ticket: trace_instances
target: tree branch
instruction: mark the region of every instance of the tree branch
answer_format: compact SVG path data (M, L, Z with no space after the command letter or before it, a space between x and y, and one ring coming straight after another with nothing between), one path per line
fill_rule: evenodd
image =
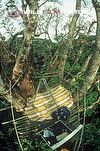
M91 87L94 81L100 66L100 8L96 7L95 6L97 20L97 24L96 37L96 46L95 50L92 55L89 61L88 66L84 74L85 78L85 80L82 86L79 91L80 100L83 96L83 92L86 93ZM77 99L77 98L78 97L74 98ZM94 0L93 1L94 3Z
M66 43L66 47L63 51L63 53L60 63L59 67L60 71L60 75L63 79L64 69L64 68L67 58L68 53L71 49L72 51L73 45L74 34L76 29L76 24L78 19L80 15L81 5L81 0L77 0L76 3L76 13L74 13L74 14L71 21L69 26L69 30L67 39Z
M45 4L48 0L45 0L43 3L38 6L38 8L39 8Z
M23 30L18 32L14 35L13 36L9 46L9 49L13 49L11 48L13 43L17 36L22 35L23 35L24 31Z
M94 106L98 105L96 104L100 105L100 98L97 98L99 99L95 102L91 104L93 105L91 105L86 108L86 112L87 111L91 109L95 107ZM83 112L84 110L85 109L80 109L79 112Z

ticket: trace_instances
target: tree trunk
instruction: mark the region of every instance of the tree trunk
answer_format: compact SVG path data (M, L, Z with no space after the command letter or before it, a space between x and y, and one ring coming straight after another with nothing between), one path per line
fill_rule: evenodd
M23 36L24 36L22 45L19 51L18 57L17 57L15 65L13 69L12 79L16 84L16 94L14 94L14 97L17 96L17 102L12 103L15 104L16 104L15 106L17 109L17 104L18 102L19 106L26 106L27 102L27 98L29 97L33 97L33 96L35 92L34 87L31 81L30 80L30 67L28 63L30 60L29 61L29 56L32 45L32 40L34 37L37 25L38 19L37 13L38 7L38 0L28 0L30 1L26 1L27 7L29 7L29 15L26 14L24 6L22 6L23 10L22 19L23 17L23 22L25 26L24 33L23 31ZM19 101L20 98L23 101ZM15 91L14 88L13 91Z
M33 1L29 1L30 3L29 2L30 13L28 17L27 16L26 14L23 14L23 19L25 27L24 33L24 37L22 45L19 51L18 57L17 58L16 63L14 67L13 72L12 79L16 80L21 76L19 75L23 74L23 69L26 63L26 61L28 58L31 46L32 46L32 38L34 37L35 29L36 31L37 21L37 17L36 13L38 5L37 1L31 0Z
M65 64L67 59L68 53L72 50L73 46L73 41L76 28L76 24L78 19L80 15L81 7L81 0L76 0L76 11L73 16L69 26L69 30L68 35L66 42L63 42L61 48L64 46L63 50L64 51L60 52L60 56L58 55L57 57L57 55L53 58L49 67L48 68L48 72L50 72L54 67L58 67L59 69L59 76L62 80L63 77Z
M65 64L67 59L68 54L73 48L73 41L76 28L77 21L80 15L81 5L81 0L77 0L76 3L76 11L73 16L69 26L69 30L67 39L66 48L64 48L60 63L59 67L60 71L60 76L63 78Z
M85 79L84 83L81 88L80 87L79 94L80 98L82 98L83 94L87 92L91 87L94 81L100 66L100 5L98 8L95 4L94 0L93 1L93 3L96 11L97 23L96 38L96 47L92 55L88 64L88 66L85 72L84 77L85 75Z

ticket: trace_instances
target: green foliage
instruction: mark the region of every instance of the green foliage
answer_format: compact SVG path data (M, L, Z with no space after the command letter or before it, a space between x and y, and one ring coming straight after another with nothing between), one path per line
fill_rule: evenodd
M70 69L71 69L70 61L69 63L68 61L65 65L64 70L66 74L69 70Z
M84 133L83 137L83 141L82 142L84 143L82 143L80 151L84 149L85 151L89 150L87 151L99 151L100 149L100 123L99 114L97 110L98 108L95 110L95 112L91 110L91 123L85 125Z
M60 33L56 38L55 36L55 40L60 43L62 43L62 41L66 41L66 34Z
M79 72L81 68L80 64L76 64L74 67L73 72L72 70L72 74L75 74Z
M79 88L80 90L80 88L84 81L84 76L83 75L79 76L79 78L75 81L73 82L71 88L71 90L74 94Z
M34 139L34 141L26 139L27 138L23 138L21 141L24 151L34 151L38 150L43 151L48 151L46 150L51 151L52 151L47 145L47 144L40 139Z
M95 125L89 124L90 125L86 125L85 130L85 143L89 144L89 145L91 149L91 151L100 151L100 129L97 129Z
M95 102L96 102L97 98L98 100L99 92L95 90L92 91L89 91L88 95L87 93L87 100L86 98L87 102L87 106L93 105L91 104Z
M50 86L55 86L53 85L59 84L60 80L60 78L58 77L55 77L51 78L48 82Z
M63 51L60 51L62 50L66 47L64 46L60 49L60 47L59 47L62 42L62 39L65 43L65 35L62 35L62 34L55 40L58 41L53 43L49 40L41 39L33 39L32 50L32 60L33 60L36 67L34 67L35 73L36 74L41 74L45 73L48 66L51 60L55 54L58 49L59 49L58 55L61 56ZM69 52L68 57L64 70L64 72L66 79L67 80L71 79L76 76L77 78L77 75L81 70L87 58L93 52L93 48L96 46L93 43L94 39L95 41L95 36L86 37L85 35L81 35L81 40L86 40L87 43L91 43L89 45L87 44L83 46L83 51L80 55L79 52L81 47L80 40L80 39L76 39L74 43L74 48L73 50ZM92 151L98 151L100 150L100 146L99 144L100 140L98 139L100 134L100 130L99 127L98 129L100 122L97 116L94 122L95 123L90 123L85 126L85 129L83 139L82 147L85 148L84 151L86 151L86 149L85 147L90 146L91 150ZM24 138L21 140L24 151L30 151L34 150L35 151L39 149L42 151L51 151L51 150L45 143L40 140L35 140L34 142L25 138ZM98 98L99 94L96 88L94 88L89 91L86 97L87 107L93 104ZM76 92L80 87L82 84L84 80L83 72L78 78L77 80L72 83L71 88L72 92ZM22 42L22 38L17 38L12 45L12 48L14 47L15 48L10 50L16 55L18 54L18 51L21 46ZM11 66L9 69L7 63L5 66L5 74L7 78L11 76L12 68L13 68L13 64L11 61ZM54 77L50 79L48 79L48 82L50 86L54 85L60 82L60 78L58 77ZM86 117L94 117L94 116L96 112L96 107L86 112ZM44 66L39 66L39 58L42 54L45 58ZM0 108L8 106L2 102L0 104ZM54 71L58 71L58 68L52 70ZM0 137L2 140L2 136L0 133ZM11 38L8 43L8 45L11 41ZM9 133L11 132L9 127Z
M96 109L95 107L91 109L86 112L86 117L89 117L93 116L94 113L95 115Z
M24 151L31 151L32 149L32 141L25 138L26 139L22 139L21 141Z
M43 141L41 145L41 150L44 151L48 151L46 150L51 151L53 150L48 147L47 146Z

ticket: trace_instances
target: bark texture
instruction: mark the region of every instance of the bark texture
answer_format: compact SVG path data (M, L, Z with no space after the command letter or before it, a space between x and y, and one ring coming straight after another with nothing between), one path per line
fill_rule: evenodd
M35 0L31 0L31 1L29 0L29 4L27 2L28 7L29 6L30 12L28 17L26 14L23 14L23 21L25 26L24 33L24 37L22 45L19 51L18 57L17 58L16 63L14 67L13 72L12 79L16 80L16 78L17 80L22 73L23 75L23 69L28 58L32 43L32 39L34 36L35 31L37 26L37 16L36 14L38 6L38 2Z
M97 24L96 37L96 47L92 55L88 64L88 66L86 70L84 76L85 74L85 79L84 83L79 91L80 99L83 95L83 94L87 92L91 87L94 81L100 66L100 5L98 8L98 2L97 4L95 0L92 0L93 4L95 8L97 20Z

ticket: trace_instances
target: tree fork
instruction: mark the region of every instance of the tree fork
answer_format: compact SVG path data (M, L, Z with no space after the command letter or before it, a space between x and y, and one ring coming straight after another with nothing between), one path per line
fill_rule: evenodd
M38 6L38 1L34 0L30 1L28 2L30 2L29 4L30 12L29 17L27 17L23 19L24 21L25 28L24 33L24 37L23 41L22 46L19 51L19 52L15 65L13 69L13 72L12 79L16 81L17 78L23 73L23 69L25 65L26 62L25 62L28 58L32 43L32 39L34 36L36 30L37 24L37 14L34 14L35 11L36 13ZM31 2L31 7L30 9L30 4ZM31 13L33 10L33 14Z

